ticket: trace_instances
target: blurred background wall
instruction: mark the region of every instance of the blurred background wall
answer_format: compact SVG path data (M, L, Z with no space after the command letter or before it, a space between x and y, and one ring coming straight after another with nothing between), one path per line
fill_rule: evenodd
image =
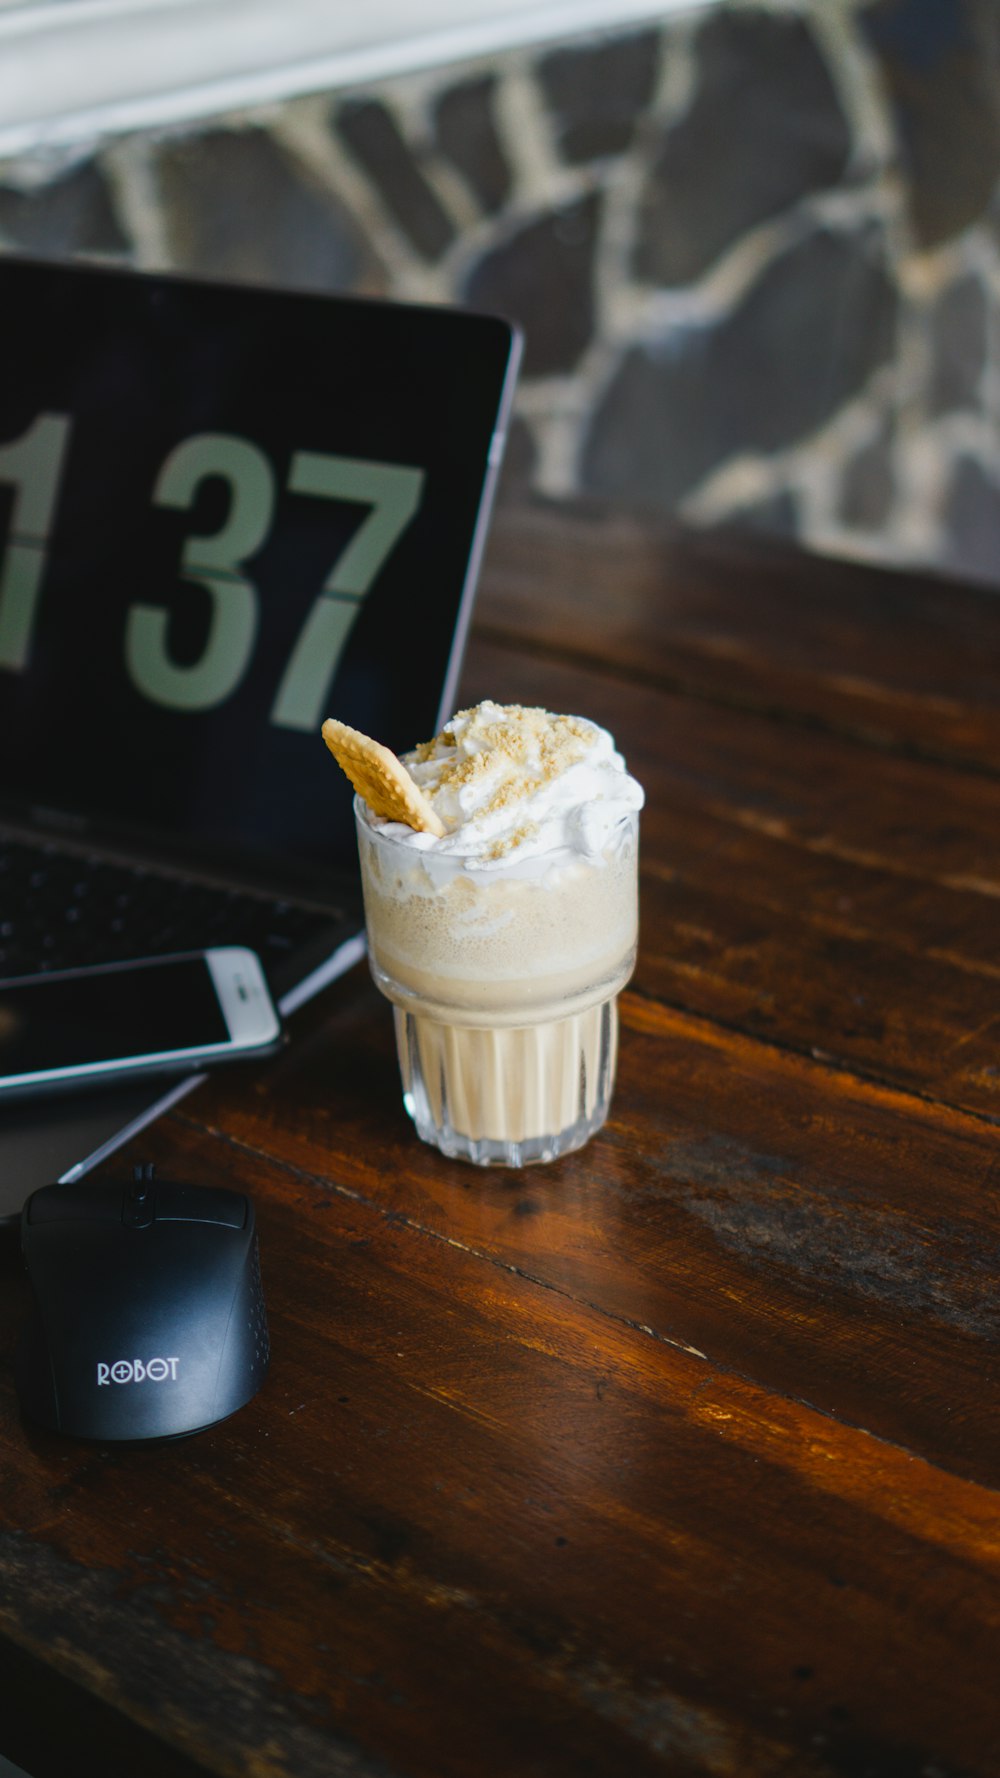
M381 80L362 89L311 92L277 103L20 154L0 165L0 249L317 289L476 305L512 316L528 341L502 496L606 498L706 525L732 521L866 559L937 566L1000 586L1000 10L994 0L721 0L717 6Z

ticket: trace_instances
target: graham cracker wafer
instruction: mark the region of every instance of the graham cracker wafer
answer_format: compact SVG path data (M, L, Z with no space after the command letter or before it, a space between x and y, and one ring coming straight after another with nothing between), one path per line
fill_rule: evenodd
M327 719L322 726L322 735L328 747L351 782L376 815L440 837L446 832L438 815L401 762L391 750L362 733L334 719Z

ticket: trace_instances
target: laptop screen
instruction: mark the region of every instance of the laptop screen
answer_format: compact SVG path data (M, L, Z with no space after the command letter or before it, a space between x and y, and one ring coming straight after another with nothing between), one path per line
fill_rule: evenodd
M453 690L487 507L512 389L517 340L505 321L464 311L207 284L102 268L34 264L3 256L0 268L0 796L8 815L133 839L157 853L309 879L354 862L350 791L318 734L330 714L400 750L429 735Z

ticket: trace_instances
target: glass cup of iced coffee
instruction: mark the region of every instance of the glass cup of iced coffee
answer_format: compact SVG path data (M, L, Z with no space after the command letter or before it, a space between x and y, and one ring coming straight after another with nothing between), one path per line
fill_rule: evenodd
M581 718L486 703L454 716L435 739L403 757L402 764L436 818L433 832L378 814L364 793L356 796L355 810L371 970L376 984L393 1005L404 1100L419 1135L448 1155L484 1165L520 1166L556 1158L581 1146L606 1121L617 1054L617 996L634 968L638 918L638 811L644 798L605 730Z

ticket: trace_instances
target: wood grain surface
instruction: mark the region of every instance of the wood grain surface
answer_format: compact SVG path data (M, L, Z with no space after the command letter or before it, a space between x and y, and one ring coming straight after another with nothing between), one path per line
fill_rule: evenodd
M293 1018L293 1043L272 1062L215 1075L105 1170L117 1178L140 1156L178 1179L250 1189L256 1203L274 1358L265 1388L239 1415L192 1440L137 1450L75 1444L20 1425L9 1367L26 1291L9 1251L0 1301L0 1747L38 1778L90 1773L299 1778L995 1778L1000 1771L1000 1309L1000 1013L1000 599L954 585L768 551L734 538L688 538L604 514L543 508L500 512L461 691L581 711L609 724L644 786L640 964L623 1000L620 1074L610 1122L585 1150L552 1166L511 1173L451 1163L417 1142L401 1107L389 1012L361 966Z

